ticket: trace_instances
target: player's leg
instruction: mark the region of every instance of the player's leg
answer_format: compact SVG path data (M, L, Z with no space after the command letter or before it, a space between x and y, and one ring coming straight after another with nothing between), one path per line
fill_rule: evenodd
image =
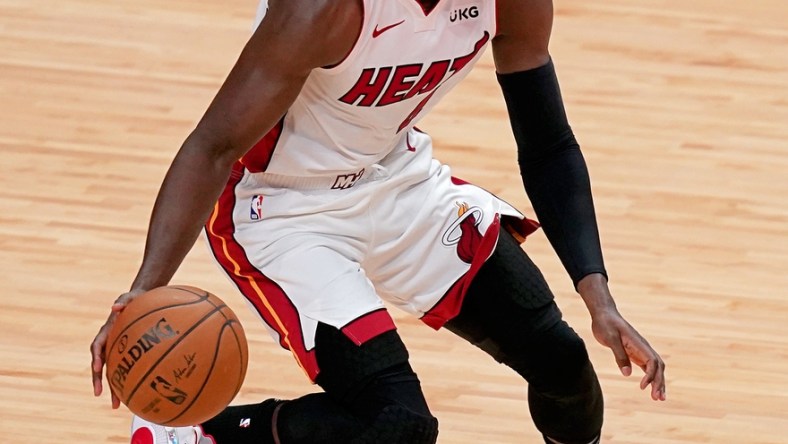
M394 328L393 322L359 264L368 232L364 193L346 189L340 194L316 190L304 193L267 188L258 177L240 176L228 184L206 229L209 244L219 264L265 322L280 344L291 351L302 368L325 392L285 402L270 400L254 406L232 407L202 426L219 443L323 443L351 442L433 443L437 434L437 422L429 413L416 376L408 364L407 353ZM249 216L249 202L258 202L265 193L262 215ZM314 211L327 203L336 211Z
M279 436L287 435L292 441L283 439L282 442L312 443L316 442L385 443L433 444L437 438L437 422L428 409L418 378L408 362L408 354L397 332L393 330L382 334L358 346L338 329L322 324L318 328L316 348L321 371L316 382L325 390L326 396L321 399L313 399L311 404L296 402L283 404L278 425ZM302 426L302 419L309 416L318 404L325 404L333 409L320 411L316 419L337 409L346 411L360 426L350 430L345 439L338 439L333 435L326 435L324 441L316 441L314 434L307 433Z
M317 355L321 371L316 382L326 391L287 401L269 400L257 405L230 407L215 418L202 425L203 432L218 444L229 443L248 444L345 443L372 444L376 443L431 444L437 439L437 420L431 415L421 390L419 380L409 365L407 352L396 331L386 332L358 346L339 330L325 324L319 324L317 334Z
M534 420L541 431L559 442L587 444L598 436L602 417L602 399L597 379L590 364L583 342L562 320L549 289L540 273L508 232L499 230L500 226L507 225L524 237L537 226L526 220L512 207L484 190L453 177L448 168L431 159L431 141L428 135L413 131L406 135L415 152L402 148L382 161L391 178L382 184L389 190L396 190L396 200L377 199L372 210L379 227L371 247L373 254L365 259L364 266L380 295L393 305L416 315L435 329L446 325L517 371L530 382L530 403Z
M510 234L502 230L496 250L475 277L465 297L460 313L444 326L485 351L498 361L512 368L529 382L528 400L532 418L538 428L545 436L545 441L567 444L597 443L602 425L603 409L602 393L582 339L561 318L561 314L541 273Z
M396 444L433 444L437 438L437 420L431 415L424 398L418 378L408 363L408 354L396 331L388 331L358 346L338 329L321 323L318 327L317 336L318 363L321 369L316 381L325 391L291 400L270 399L258 404L229 407L217 416L198 427L166 428L135 419L132 444L328 444L340 443L363 444L391 443Z

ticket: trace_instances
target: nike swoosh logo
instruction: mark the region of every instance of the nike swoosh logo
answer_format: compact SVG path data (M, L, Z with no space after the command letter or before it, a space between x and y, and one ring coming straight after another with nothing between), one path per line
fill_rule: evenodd
M378 37L385 32L402 24L406 21L404 20L401 21L384 27L379 29L377 24L372 34L373 39Z

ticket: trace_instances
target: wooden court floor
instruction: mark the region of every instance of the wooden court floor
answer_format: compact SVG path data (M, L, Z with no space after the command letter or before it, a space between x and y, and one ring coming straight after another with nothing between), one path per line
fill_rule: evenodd
M605 443L788 443L788 6L784 0L609 0L598 2L559 0L552 49L570 116L590 166L611 284L622 311L663 355L668 365L668 402L656 404L637 388L637 378L621 378L610 353L593 341L586 312L541 233L532 237L525 247L549 279L567 319L586 338L606 395ZM127 443L129 413L109 410L107 398L94 399L91 392L88 345L117 294L127 288L139 262L150 207L169 160L202 113L246 39L256 4L251 0L66 0L0 0L0 379L0 435L5 443ZM446 331L436 333L400 313L395 314L432 407L441 424L441 443L537 443L527 410L522 381ZM516 169L512 140L488 53L469 78L421 126L434 135L438 156L454 166L454 173L485 187L524 209L528 208ZM243 318L251 344L250 372L237 402L256 402L268 397L294 397L313 390L285 352L277 348L214 266L202 244L192 252L174 281L207 288L227 300Z

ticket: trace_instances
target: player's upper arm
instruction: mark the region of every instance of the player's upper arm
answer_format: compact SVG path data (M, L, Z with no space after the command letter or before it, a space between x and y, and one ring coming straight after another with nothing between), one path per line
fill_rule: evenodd
M363 12L360 0L270 0L268 13L246 45L238 60L194 131L185 145L200 150L207 150L218 159L230 162L240 157L271 129L286 112L299 93L304 83L313 69L338 63L352 50L361 28Z
M553 21L553 7L552 0L497 0L498 15L498 32L493 41L493 53L497 72L503 74L528 70L544 65L550 59L548 47Z

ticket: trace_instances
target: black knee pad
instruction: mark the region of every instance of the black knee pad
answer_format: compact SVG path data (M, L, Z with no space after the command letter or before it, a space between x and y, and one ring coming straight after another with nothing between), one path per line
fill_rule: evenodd
M532 419L537 428L547 437L563 444L588 444L599 438L603 422L604 404L601 389L597 378L590 363L583 368L582 377L584 388L574 393L555 396L538 392L530 386L528 391L529 407Z
M394 444L433 444L437 441L438 431L438 421L433 416L415 412L398 405L392 405L384 408L378 416L367 428L361 436L351 441L351 444L377 444L381 443Z
M602 426L604 405L602 393L597 376L589 359L584 342L562 321L543 335L544 346L553 349L544 353L537 364L530 369L533 373L529 387L529 405L533 421L541 432L552 439L565 444L587 444L599 436Z
M531 339L532 343L524 346L523 357L509 357L518 365L522 365L521 360L526 359L530 361L527 365L528 380L531 387L536 387L540 391L556 395L569 394L581 391L588 385L590 363L588 354L584 341L564 321L560 321L550 328Z
M521 336L514 332L505 340L499 342L494 357L521 374L529 383L528 394L531 416L539 431L563 444L588 443L598 436L601 430L603 418L603 398L601 389L583 341L564 321L560 321L537 333Z

